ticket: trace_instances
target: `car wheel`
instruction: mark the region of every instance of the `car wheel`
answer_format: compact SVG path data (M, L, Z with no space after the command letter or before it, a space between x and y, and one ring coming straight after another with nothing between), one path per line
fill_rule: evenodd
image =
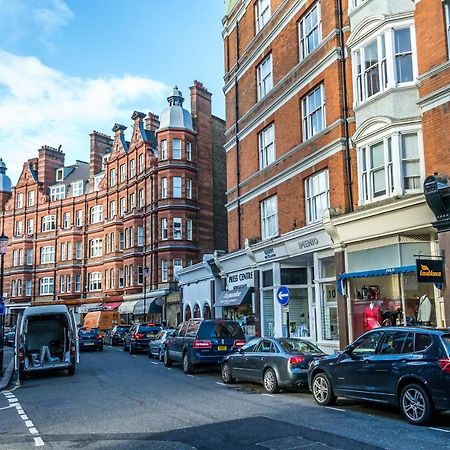
M315 400L319 405L324 406L331 405L336 402L336 396L334 395L331 383L328 377L325 373L319 373L314 376L312 383L312 392Z
M75 366L74 364L72 365L68 368L68 372L67 372L69 376L74 375L75 373Z
M429 395L423 387L417 384L410 384L403 389L400 398L400 408L405 418L411 423L417 425L423 425L429 422L433 415L433 406Z
M279 387L275 371L273 369L269 368L264 372L263 379L263 385L266 391L271 394L279 392Z
M229 363L224 363L222 366L221 375L222 373L222 379L225 384L231 384L235 382L235 378L233 376L232 378L231 368Z
M168 350L166 349L164 353L164 357L163 361L165 366L168 367L172 366L172 361L170 360Z
M183 370L185 374L193 374L194 372L194 367L187 352L186 351L183 355L183 359L182 362L183 366Z

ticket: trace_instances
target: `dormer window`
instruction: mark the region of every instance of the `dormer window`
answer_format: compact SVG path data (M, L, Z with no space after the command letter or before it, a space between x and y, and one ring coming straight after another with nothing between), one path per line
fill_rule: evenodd
M56 170L56 181L62 181L64 178L64 168L60 168Z

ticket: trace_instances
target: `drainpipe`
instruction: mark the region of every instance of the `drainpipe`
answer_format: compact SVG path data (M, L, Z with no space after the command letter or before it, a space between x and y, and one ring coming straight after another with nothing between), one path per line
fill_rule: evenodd
M240 248L241 240L241 216L240 193L240 165L239 148L240 148L238 135L239 129L238 121L239 117L239 105L238 84L239 56L239 23L240 22L236 21L236 65L234 85L235 87L235 132L236 154L236 166L237 188L237 226L238 244L238 248Z
M343 20L342 0L336 0L336 7L338 19L338 35L340 51L341 84L342 92L342 113L344 120L344 125L345 147L344 151L345 157L345 170L346 190L348 206L348 212L353 212L353 203L352 182L351 165L350 148L349 143L350 139L348 121L348 93L346 77L345 54L344 43Z

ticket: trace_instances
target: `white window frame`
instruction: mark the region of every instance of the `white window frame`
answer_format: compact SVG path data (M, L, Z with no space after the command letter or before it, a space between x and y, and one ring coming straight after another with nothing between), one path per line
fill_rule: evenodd
M89 241L89 251L90 257L98 257L102 256L103 252L103 242L102 238L94 238Z
M91 224L99 223L103 221L103 205L96 205L92 207L91 206L90 214Z
M66 292L69 293L71 292L71 276L72 275L68 274L66 276Z
M119 172L120 182L124 182L126 179L126 164L121 164L119 168Z
M302 132L303 141L307 141L326 128L326 112L325 91L324 84L322 83L311 91L301 100L302 110ZM322 128L315 127L314 123L315 117L320 117ZM316 105L312 104L318 92L320 95L320 104Z
M59 282L59 292L61 293L65 293L65 286L66 288L65 279L65 275L60 275Z
M29 249L27 250L26 265L33 265L33 249Z
M75 244L75 259L82 259L82 241L76 241Z
M70 214L69 212L65 212L64 214L63 212L63 221L62 228L65 229L69 229L70 227Z
M277 195L273 195L262 201L260 205L261 223L261 236L263 240L275 237L279 233L278 214Z
M330 204L329 197L329 171L326 169L314 174L305 180L305 192L306 214L306 220L307 224L318 222L322 220L324 209L329 208Z
M34 219L27 219L27 228L26 233L31 235L32 234L34 233Z
M191 161L192 161L192 143L191 141L187 141L186 140L185 145L186 160Z
M40 279L40 294L41 296L48 295L53 295L54 291L54 281L53 277L44 277Z
M84 182L83 180L79 180L72 183L72 196L75 197L80 196L84 194Z
M168 261L164 259L162 259L161 262L161 281L163 282L167 282L168 280Z
M186 196L188 199L192 199L192 179L188 177L186 179Z
M168 181L167 177L162 177L161 180L160 185L161 183L161 198L164 199L168 197Z
M116 213L116 201L114 200L109 202L109 217L111 220L115 217Z
M140 189L138 192L138 196L139 208L143 208L145 204L144 189Z
M444 0L444 7L445 21L446 29L447 45L447 49L449 57L450 59L450 0Z
M136 195L133 191L133 193L131 193L129 198L130 210L131 212L136 206Z
M168 156L167 149L168 148L167 144L167 140L161 140L160 145L160 160L167 160Z
M144 170L145 169L144 164L144 154L139 154L138 159L138 169L139 173L142 173Z
M180 258L174 258L173 261L173 271L174 275L175 273L183 268L183 260Z
M267 23L270 19L271 15L271 9L270 0L258 0L255 4L255 26L256 34L258 34Z
M137 245L140 247L144 246L144 228L142 225L138 225L137 228Z
M117 184L116 169L115 168L111 168L109 175L109 184L111 188Z
M309 9L307 13L303 16L298 25L299 40L300 60L304 59L313 52L320 44L322 40L321 11L321 5L319 1L318 1ZM308 38L312 35L317 33L317 41L312 44L314 46L310 48ZM317 22L310 25L310 19L315 11L316 12L317 18Z
M42 218L41 227L41 231L43 232L52 231L56 229L56 216L54 215L48 215L43 217Z
M182 222L182 218L176 217L174 217L173 220L172 228L173 234L173 240L182 240L183 238Z
M136 174L136 164L134 159L131 159L129 162L130 179L131 178L133 178Z
M161 221L161 240L167 240L168 238L168 222L167 218L162 218Z
M24 197L23 193L18 193L17 196L16 207L19 208L23 208L24 206Z
M53 246L42 246L40 252L40 262L41 264L45 264L54 263L55 261L55 247Z
M25 296L27 296L28 297L32 295L32 280L26 280L25 283Z
M83 211L81 210L77 210L76 213L76 225L77 227L81 227L83 224Z
M79 274L75 274L75 283L74 292L81 292L81 275Z
M62 243L60 243L60 261L62 261L66 260L66 243L64 242Z
M100 272L90 272L88 278L89 276L89 291L92 292L101 291L102 289L102 273Z
M258 135L258 141L259 159L260 169L267 167L275 161L275 125L272 123L263 129Z
M27 196L27 206L34 206L35 202L35 191L28 191Z
M20 297L23 295L22 287L23 287L22 279L18 279L17 282L17 296Z
M186 220L186 239L192 241L193 239L193 220L189 218L187 219Z
M18 250L18 262L19 266L22 266L24 263L24 248L23 250L22 248Z
M272 55L271 53L256 67L257 77L257 100L259 101L266 97L268 93L272 90L273 86L273 70Z
M15 224L15 236L22 236L23 234L23 222L21 220L17 220Z
M120 216L124 216L125 215L127 211L126 204L126 199L127 198L123 197L119 199L119 210Z
M55 186L50 187L50 201L55 201L60 200L65 198L65 192L66 186L64 185L59 185Z
M178 160L182 158L181 141L181 139L174 138L173 140L172 138L172 158Z
M172 179L172 197L175 198L182 198L182 177L176 176L175 175Z

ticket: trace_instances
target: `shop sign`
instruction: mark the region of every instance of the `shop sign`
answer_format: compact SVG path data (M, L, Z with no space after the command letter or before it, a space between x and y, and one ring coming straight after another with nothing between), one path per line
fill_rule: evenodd
M443 270L443 263L442 259L433 260L431 259L416 259L417 277L418 282L440 283L444 283Z
M264 250L264 258L265 260L269 260L275 258L276 258L276 254L273 248L269 248Z
M300 240L298 243L300 250L307 249L313 247L317 247L319 244L319 239L316 237L311 237L311 238Z
M254 270L247 270L249 271L244 271L228 275L227 280L227 291L232 290L243 287L254 287Z

